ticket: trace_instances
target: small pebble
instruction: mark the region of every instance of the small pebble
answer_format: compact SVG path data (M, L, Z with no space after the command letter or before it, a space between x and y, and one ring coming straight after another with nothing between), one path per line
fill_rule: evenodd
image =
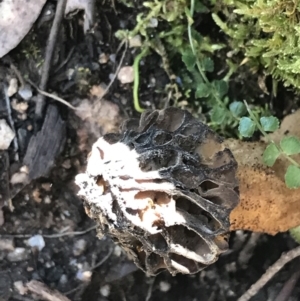
M170 283L163 281L162 280L159 284L159 287L160 291L164 292L168 292L169 291L171 287Z
M20 172L23 172L28 174L29 173L29 169L28 166L24 165L20 167Z
M14 95L16 92L17 94L18 88L18 82L16 78L11 78L9 82L9 86L7 92L8 97L10 97Z
M50 204L51 203L51 199L48 195L44 197L44 203L46 204Z
M27 111L28 107L29 106L27 102L19 102L15 99L13 99L13 101L11 103L12 108L21 114L25 113Z
M24 295L26 294L28 290L27 289L24 285L22 281L17 281L13 283L14 287L18 292L20 295Z
M110 291L111 289L110 285L107 284L105 285L100 288L100 292L102 296L107 297L110 295Z
M116 54L111 54L109 57L110 61L113 63L117 62L116 61Z
M100 83L100 85L93 85L91 89L90 88L90 93L91 95L96 97L101 98L103 97L107 87L105 84L106 83Z
M52 262L47 262L44 264L45 268L49 269L50 268L53 266Z
M66 169L70 169L72 165L71 164L71 160L70 159L67 159L62 163L62 167Z
M148 27L152 28L156 28L158 26L158 22L157 18L151 18L148 24Z
M28 244L30 247L38 249L40 252L45 246L45 242L43 236L42 236L39 234L33 236L28 240Z
M74 76L75 72L75 70L70 68L70 69L67 70L66 75L68 79L68 80L72 80Z
M76 278L81 281L84 282L89 282L91 280L92 272L90 271L85 271L79 270L76 274Z
M99 60L98 60L100 64L106 64L108 62L109 58L109 56L107 54L103 53L101 53L99 57Z
M41 203L42 200L39 189L35 189L32 193L32 196L35 202L40 203Z
M68 280L68 279L67 275L63 274L60 278L59 283L63 285L66 284L67 284Z
M32 97L33 94L32 91L31 87L29 85L25 84L21 89L19 89L18 93L25 101L29 101Z
M110 81L114 79L115 74L111 73L109 75L109 79Z
M51 191L52 185L52 183L47 182L45 183L44 183L41 185L43 189L47 191L47 192Z
M114 255L118 257L120 257L122 253L122 248L120 246L116 245L114 249Z
M134 48L141 47L142 45L141 36L139 35L137 35L129 39L129 46L130 48Z
M79 240L75 242L74 246L73 251L74 256L79 256L85 251L87 246L87 242L83 239L79 239Z
M28 174L23 172L18 172L16 173L11 176L10 182L12 185L21 184L19 183L24 183L28 182Z
M0 239L0 250L3 251L13 251L15 248L15 246L13 238L4 238Z
M24 248L18 247L20 248L15 248L13 252L8 253L7 258L10 262L15 262L22 261L27 259L29 254L28 255L28 251Z
M131 83L134 81L134 71L132 66L124 66L126 67L122 67L119 72L117 77L122 84Z
M0 119L0 138L1 136L0 143L0 150L4 150L8 149L11 143L15 136L15 134L12 130L8 125L4 119Z

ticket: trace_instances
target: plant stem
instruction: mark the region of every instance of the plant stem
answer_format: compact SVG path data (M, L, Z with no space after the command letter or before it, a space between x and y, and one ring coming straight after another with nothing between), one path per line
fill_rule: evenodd
M244 99L244 103L249 114L249 115L251 118L255 123L260 132L261 132L268 141L270 143L274 143L275 145L274 141L272 141L269 137L269 136L264 130L261 125L258 121L258 120L248 105L248 104Z
M193 42L192 31L192 27L189 21L188 24L188 36L190 45L193 53L196 59L196 64L199 71L203 79L206 84L210 85L210 83L207 78L201 66L198 58L196 54L195 47ZM193 17L194 11L195 1L193 0L191 0L190 5L190 13L191 17Z
M188 19L188 35L189 41L191 48L192 52L196 59L196 64L199 72L202 77L203 81L204 79L205 84L209 86L213 96L219 105L230 113L231 113L230 110L229 111L224 103L223 103L218 94L216 91L215 87L210 83L201 65L197 55L196 52L193 40L192 33L192 28L191 24ZM190 16L193 17L195 6L195 0L191 0L190 5ZM231 114L232 116L234 115L232 114Z
M135 58L133 66L134 72L134 80L133 93L133 97L134 107L137 112L141 113L145 110L144 109L140 107L139 102L138 96L139 82L139 65L140 61L143 57L147 55L149 49L150 48L146 47L142 49L142 50Z
M294 159L293 159L289 156L284 153L281 149L280 147L279 150L280 150L282 155L289 161L294 165L299 168L300 168L299 162L298 164Z

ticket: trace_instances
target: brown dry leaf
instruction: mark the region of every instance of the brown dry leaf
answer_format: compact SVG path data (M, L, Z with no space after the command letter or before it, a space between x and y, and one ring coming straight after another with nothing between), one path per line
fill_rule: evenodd
M16 47L29 31L34 23L38 17L46 1L47 0L2 0L0 3L0 58L7 54L11 50Z
M225 142L233 153L239 165L238 172L238 176L240 183L240 203L232 212L230 216L231 226L231 230L236 230L240 229L266 233L274 235L279 232L283 232L293 227L300 225L300 189L292 190L287 188L284 181L284 175L289 163L287 160L279 158L274 166L271 168L266 167L262 161L262 155L266 147L266 143L262 141L257 143L245 142L230 139ZM271 135L271 139L277 142L285 135L292 135L300 137L300 110L295 113L286 117L283 121L281 127L278 131ZM300 155L293 157L298 163L300 160Z

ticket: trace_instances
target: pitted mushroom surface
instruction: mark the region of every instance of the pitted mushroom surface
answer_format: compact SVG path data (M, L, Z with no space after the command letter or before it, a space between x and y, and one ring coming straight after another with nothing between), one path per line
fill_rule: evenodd
M121 245L136 265L150 275L155 275L166 269L173 275L179 273L190 274L195 273L215 262L220 254L228 249L229 223L229 214L239 201L238 182L236 176L237 164L230 150L224 147L221 138L208 127L192 116L189 112L175 108L168 108L164 110L143 113L140 120L131 119L125 122L119 134L109 134L102 137L94 144L88 162L86 173L77 176L76 183L81 187L79 195L83 197L87 214L97 222L99 235L108 235Z

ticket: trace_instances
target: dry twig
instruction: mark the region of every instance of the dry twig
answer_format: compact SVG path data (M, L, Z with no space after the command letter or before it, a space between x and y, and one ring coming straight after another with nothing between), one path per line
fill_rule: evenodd
M43 299L49 301L70 301L70 299L63 295L58 291L56 290L52 290L47 286L44 284L40 282L35 280L31 280L26 286L30 292L31 292L37 295Z
M43 66L40 84L39 87L42 91L46 90L51 64L53 54L59 30L64 14L66 6L67 0L58 0L55 16L50 33L46 49L45 60ZM35 112L37 119L41 119L43 111L45 104L45 95L40 94L37 100Z
M39 93L40 94L47 97L51 98L59 102L60 102L65 105L74 110L81 110L73 106L68 102L62 98L58 96L51 93L49 93L45 91L43 91L36 86L31 80L27 79L28 83L30 83Z
M97 226L95 225L83 231L76 231L59 233L51 234L52 235L41 234L43 237L48 238L62 238L60 237L75 235L75 236L82 235L83 235L95 229L96 229ZM35 234L0 234L0 238L29 238L33 236Z
M290 296L292 293L294 288L300 277L300 272L298 269L297 271L293 273L291 277L286 281L283 287L279 293L274 301L288 301Z
M297 257L300 256L300 246L291 250L286 253L283 253L281 256L273 265L268 268L264 275L262 275L260 279L249 288L237 301L247 301L251 299L254 295L256 295L259 290L266 285L266 284L279 270L283 268L285 264L286 264Z
M102 260L91 267L91 270L93 270L99 267L105 262L107 261L107 260L111 255L113 251L113 248L111 248L108 253Z
M128 42L129 41L125 40L120 44L119 48L120 50L123 45L125 42L125 48L122 54L122 56L119 63L117 68L110 82L104 91L100 99L100 100L106 95L109 90L111 86L114 82L122 66L128 46Z

